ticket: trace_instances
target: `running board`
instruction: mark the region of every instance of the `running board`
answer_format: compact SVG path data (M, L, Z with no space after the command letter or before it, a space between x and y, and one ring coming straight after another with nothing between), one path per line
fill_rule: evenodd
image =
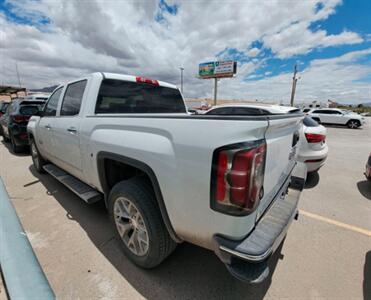
M102 199L103 199L102 194L97 191L88 185L84 183L75 177L67 173L58 167L52 164L48 164L43 167L45 171L51 175L56 179L62 183L73 192L89 204L94 203Z

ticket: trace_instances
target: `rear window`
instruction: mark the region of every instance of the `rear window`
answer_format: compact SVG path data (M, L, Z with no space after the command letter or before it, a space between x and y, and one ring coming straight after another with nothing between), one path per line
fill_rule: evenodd
M303 124L307 127L316 127L320 125L314 120L310 117L305 117L303 121Z
M102 82L98 96L95 113L179 113L185 113L186 109L180 92L176 89L164 87L143 83L130 82L119 80L105 79Z
M41 107L39 106L21 106L19 112L21 113L19 114L26 115L34 115L38 113L41 109Z

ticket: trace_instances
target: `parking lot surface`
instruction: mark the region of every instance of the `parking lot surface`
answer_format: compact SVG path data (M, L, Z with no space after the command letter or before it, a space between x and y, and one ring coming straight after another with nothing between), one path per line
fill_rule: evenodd
M366 182L363 173L366 160L371 150L371 117L364 128L355 130L339 127L328 127L329 157L324 167L316 174L309 177L300 201L301 214L298 221L293 223L281 250L273 257L270 265L273 275L260 285L246 285L233 278L212 252L186 243L179 245L175 252L160 266L153 270L142 270L133 265L121 252L115 239L103 204L88 205L49 175L39 175L33 170L31 158L28 154L14 155L6 143L0 141L0 174L32 245L58 299L165 299L169 298L192 299L371 299L371 183Z

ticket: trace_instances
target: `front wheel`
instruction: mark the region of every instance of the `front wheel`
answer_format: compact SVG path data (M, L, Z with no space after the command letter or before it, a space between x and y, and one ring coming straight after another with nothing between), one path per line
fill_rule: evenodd
M43 168L43 167L46 163L46 162L40 154L36 146L35 140L31 139L30 142L31 157L32 157L33 164L35 168L38 173L43 173L45 172Z
M144 178L133 178L116 184L111 191L109 195L109 211L114 228L116 237L127 257L138 266L145 268L153 268L160 264L175 248L176 244L171 238L162 219L161 214L154 197L154 193L149 185Z
M356 120L349 120L347 124L348 128L355 129L356 129L360 126L360 122Z

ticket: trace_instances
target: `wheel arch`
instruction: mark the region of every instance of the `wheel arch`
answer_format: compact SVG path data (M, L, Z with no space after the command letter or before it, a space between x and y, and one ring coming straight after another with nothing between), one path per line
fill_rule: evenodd
M157 179L156 175L150 166L145 163L135 159L114 153L102 151L97 153L97 168L100 184L104 193L105 197L105 204L108 208L108 195L111 189L107 172L106 173L107 161L116 162L124 166L137 169L138 170L148 177L152 186L158 206L160 210L161 215L165 225L171 237L174 241L178 243L183 242L177 235L171 223L162 194L159 183Z
M349 119L346 124L347 124L352 121L354 121L360 125L361 125L361 121L358 119Z

